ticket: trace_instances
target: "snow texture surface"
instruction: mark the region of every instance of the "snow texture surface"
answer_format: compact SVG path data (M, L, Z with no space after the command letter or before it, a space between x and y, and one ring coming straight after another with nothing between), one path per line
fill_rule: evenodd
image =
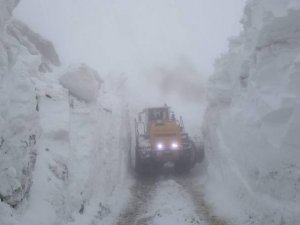
M300 16L299 1L283 0L251 0L247 3L242 21L244 29L240 36L231 40L229 52L217 60L215 72L210 80L209 91L209 106L206 113L206 124L204 129L206 144L206 155L210 163L208 168L210 181L207 187L208 198L214 203L217 211L236 224L286 224L295 225L300 223L300 169L299 165L300 153L300 101L300 76Z
M35 84L35 78L45 71L40 68L47 68L49 72L54 65L39 49L42 48L48 52L53 52L55 48L47 41L37 35L24 25L11 17L11 14L18 1L0 1L0 86L0 167L0 196L3 201L14 207L27 196L32 182L32 172L35 164L37 152L37 143L41 133L41 127L39 121L39 98ZM39 48L37 48L37 42L39 42ZM56 64L60 60L56 58ZM32 38L30 42L29 36Z
M139 219L140 223L145 222L150 225L186 225L200 224L205 225L206 223L197 214L190 195L177 183L173 180L168 180L161 182L159 182L156 188L156 192L152 201L150 202L148 211L143 217Z
M129 117L124 90L108 82L104 85L97 72L85 65L81 65L67 69L58 68L60 62L52 44L12 17L12 11L19 1L7 0L0 0L0 137L0 225L9 225L98 224L110 224L128 200L126 192L132 180L128 179L129 151L131 146Z

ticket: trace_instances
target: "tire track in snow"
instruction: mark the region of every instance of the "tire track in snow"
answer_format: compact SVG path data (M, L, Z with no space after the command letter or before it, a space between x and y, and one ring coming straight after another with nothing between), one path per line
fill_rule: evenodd
M201 190L201 186L205 183L200 181L204 176L205 171L200 167L200 172L196 170L190 172L193 173L182 175L174 174L174 170L164 170L158 177L138 178L131 190L132 196L127 207L119 217L119 219L116 225L162 225L171 224L208 225L228 225L225 221L215 215L205 200L203 192Z
M156 184L156 178L152 177L147 177L149 178L137 178L135 184L131 189L132 196L128 204L126 209L124 211L119 217L119 219L116 225L133 225L137 224L138 225L136 222L138 216L147 212L147 205L148 201L152 198L153 191L155 190Z
M214 214L211 209L208 205L206 201L205 202L204 194L201 190L201 185L199 185L199 182L197 182L198 177L195 176L190 174L191 175L185 176L179 176L174 178L176 182L184 188L190 195L196 210L197 214L207 222L207 224L212 225L227 225L227 223L223 220Z
M136 223L138 225L189 225L207 225L205 221L197 215L196 211L193 204L191 197L181 185L177 183L173 177L161 177L157 183L155 193L152 198L149 202L147 211L144 215L139 215L138 219Z

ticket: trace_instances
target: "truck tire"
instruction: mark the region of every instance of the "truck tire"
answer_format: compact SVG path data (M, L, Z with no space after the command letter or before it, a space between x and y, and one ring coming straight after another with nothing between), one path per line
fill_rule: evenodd
M196 148L195 144L191 141L191 148L185 150L185 153L181 159L176 162L175 163L175 171L179 173L186 173L190 171L193 168L197 161L197 155Z
M135 154L135 171L139 174L143 173L142 172L142 168L143 168L142 164L141 159L138 152L138 147L136 147Z

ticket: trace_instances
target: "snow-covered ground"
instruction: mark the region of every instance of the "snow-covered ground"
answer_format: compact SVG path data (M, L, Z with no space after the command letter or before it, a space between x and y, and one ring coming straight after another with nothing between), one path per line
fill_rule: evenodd
M209 90L209 104L205 118L206 124L204 131L206 146L206 153L209 163L208 171L209 175L209 181L206 187L207 198L215 205L216 212L229 220L233 224L284 224L295 225L300 223L300 169L299 164L300 154L299 150L300 120L300 85L299 78L300 68L299 64L300 50L300 2L292 0L248 0L242 20L245 29L240 36L231 40L229 52L217 60L215 72L210 80Z
M168 224L179 225L183 225L200 224L201 220L197 214L195 209L190 195L177 183L172 179L165 179L157 184L155 192L153 194L153 198L150 202L146 212L140 214L137 220L137 224L141 224L146 223L150 225L163 225ZM204 221L202 224L205 225Z
M167 225L172 224L177 225L191 225L195 224L204 225L209 224L213 225L218 224L224 224L224 221L210 213L210 206L205 203L203 190L206 182L206 164L202 163L197 165L189 174L176 174L172 167L165 167L155 176L137 177L134 184L131 189L131 198L130 198L127 206L120 215L116 225L125 225L129 224L138 225L142 224L155 225Z

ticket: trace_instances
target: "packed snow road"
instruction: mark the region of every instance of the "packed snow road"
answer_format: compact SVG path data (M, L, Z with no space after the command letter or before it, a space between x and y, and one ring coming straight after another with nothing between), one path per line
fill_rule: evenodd
M196 170L202 168L197 168L188 175L177 175L173 173L172 169L166 169L157 176L147 177L137 177L135 185L132 187L131 192L132 196L126 208L119 217L117 225L126 225L130 224L135 225L191 225L195 224L206 225L225 225L225 223L211 214L209 208L205 202L201 190L205 178L203 177L199 179L199 171Z

